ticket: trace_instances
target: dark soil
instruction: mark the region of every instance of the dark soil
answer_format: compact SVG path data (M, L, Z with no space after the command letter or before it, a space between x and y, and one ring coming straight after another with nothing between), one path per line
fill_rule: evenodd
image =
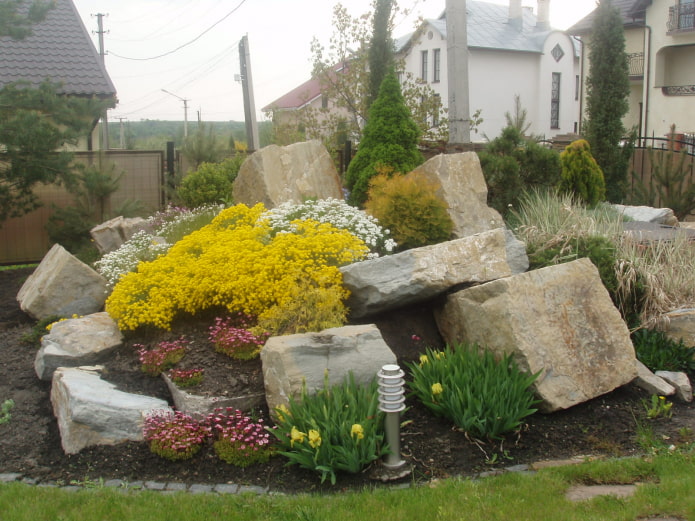
M77 455L66 456L61 449L59 433L50 402L50 383L38 380L33 367L36 348L21 341L35 323L20 310L15 296L31 269L0 271L0 403L10 398L15 402L10 423L0 425L0 473L18 473L41 482L83 482L101 479L149 480L197 483L234 483L267 487L271 490L289 492L349 489L375 485L368 470L360 475L340 475L336 486L320 485L316 475L306 470L286 466L283 457L272 457L270 462L241 469L220 461L208 446L191 460L173 463L151 454L145 442L135 442L84 449ZM674 403L672 419L647 420L642 400L650 397L643 391L629 384L603 396L565 411L546 415L537 413L528 418L521 431L493 444L473 441L446 421L434 417L411 399L402 417L402 456L413 469L412 475L403 480L427 480L452 476L473 476L481 472L512 465L582 456L619 456L640 454L642 450L637 437L638 423L651 428L656 439L670 444L682 442L684 433L695 431L695 407L691 404ZM185 323L167 336L172 339L183 335L199 348L181 363L190 368L205 364L206 371L203 392L236 394L240 390L262 390L260 361L237 362L214 352L207 338L207 327L213 322L207 318ZM402 366L417 359L424 346L438 347L442 344L429 309L416 306L373 319ZM134 343L151 345L163 337L152 334L148 337L129 338L121 354L108 364L105 379L117 384L120 389L170 399L162 379L145 376L140 370ZM253 411L270 423L265 410Z

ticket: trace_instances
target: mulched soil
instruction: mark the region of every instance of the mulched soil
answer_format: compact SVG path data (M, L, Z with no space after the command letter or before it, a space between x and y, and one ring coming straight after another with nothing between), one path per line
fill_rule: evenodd
M0 426L0 473L18 473L41 482L88 482L100 479L147 480L216 484L231 483L259 486L282 492L338 491L377 485L370 477L372 468L358 475L339 475L337 486L321 485L316 475L306 470L285 466L285 460L277 455L270 462L241 469L220 461L209 446L205 448L190 461L173 463L151 454L145 442L135 442L83 449L78 455L65 455L61 449L59 432L50 401L50 383L38 380L33 367L36 348L21 341L35 323L19 309L15 296L32 269L0 271L0 402L11 398L15 403L10 422ZM411 400L402 416L402 455L414 471L402 481L422 481L453 476L473 476L482 472L513 465L581 456L623 456L641 454L637 435L639 422L651 428L656 438L670 444L683 442L688 429L695 432L695 405L674 403L672 419L647 420L642 400L649 398L644 391L629 385L568 410L547 415L537 413L528 418L520 432L509 435L503 442L485 443L471 439ZM242 390L262 390L260 361L238 363L213 351L207 339L210 316L181 323L167 338L183 335L200 348L184 362L190 367L206 364L205 392L222 393L213 383L221 383L228 394ZM369 320L378 325L387 343L396 354L401 366L417 359L424 346L440 347L442 343L428 307L415 306ZM140 371L134 344L152 344L163 337L153 335L128 338L119 356L107 365L105 378L124 390L170 399L162 379L147 377ZM266 410L253 411L270 423Z

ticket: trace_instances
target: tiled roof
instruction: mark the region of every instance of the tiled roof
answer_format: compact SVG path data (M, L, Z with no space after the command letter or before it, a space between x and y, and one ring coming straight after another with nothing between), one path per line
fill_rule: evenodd
M645 22L644 16L647 5L651 4L651 0L613 0L612 3L619 11L623 21L623 26L643 26ZM570 34L586 34L592 31L596 10L594 10L566 31Z
M67 94L78 95L97 95L101 97L115 97L116 90L105 69L90 37L74 5L72 0L56 0L54 8L48 11L45 20L32 26L32 34L22 40L14 40L8 36L0 37L0 88L9 83L19 81L27 81L34 85L38 85L47 78L54 82L62 83L61 91ZM25 2L19 9L26 8L30 2Z
M264 112L281 109L298 109L308 104L320 96L321 96L322 88L319 78L312 78L261 109ZM341 73L345 67L341 64L334 67L333 74Z

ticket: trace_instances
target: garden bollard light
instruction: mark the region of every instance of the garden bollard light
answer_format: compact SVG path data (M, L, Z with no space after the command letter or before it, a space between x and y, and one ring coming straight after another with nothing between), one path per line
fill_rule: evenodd
M385 436L391 452L386 455L383 463L386 468L393 469L399 469L405 465L405 461L401 459L400 450L400 412L405 409L404 373L397 364L387 364L377 373L378 379L379 407L385 414Z

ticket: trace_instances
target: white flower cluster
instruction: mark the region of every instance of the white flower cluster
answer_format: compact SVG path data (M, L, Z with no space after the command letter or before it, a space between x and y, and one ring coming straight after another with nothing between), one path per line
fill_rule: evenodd
M324 223L329 223L337 228L347 230L362 240L371 249L368 258L374 258L393 252L397 245L395 241L389 237L390 233L388 229L383 229L379 224L377 219L341 200L330 198L321 200L309 200L302 204L284 203L275 208L264 213L262 217L268 220L269 224L276 233L288 233L294 231L292 222L296 220L313 220Z
M135 234L118 249L105 255L99 260L94 263L95 268L107 281L112 288L122 275L134 271L140 262L155 260L159 256L166 253L173 244L188 234L209 223L219 212L222 207L209 205L190 210L183 208L171 207L148 218L148 224L155 230L151 233L144 231L140 231Z

